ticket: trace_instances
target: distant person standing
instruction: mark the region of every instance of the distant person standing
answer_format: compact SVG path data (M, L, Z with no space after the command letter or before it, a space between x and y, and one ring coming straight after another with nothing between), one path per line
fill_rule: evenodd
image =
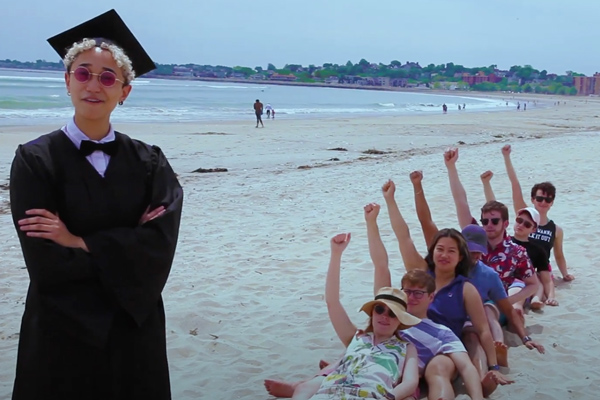
M265 108L266 110L267 115L267 119L269 119L271 114L272 108L273 107L269 104L267 104Z
M524 103L523 108L524 111L526 111L527 103Z
M263 109L263 105L258 98L254 104L254 108L257 121L256 126L256 128L258 128L259 122L263 128L264 126L262 119Z
M461 106L459 103L458 108L458 110L461 111Z
M467 109L466 108L466 103L463 103L463 110Z
M442 107L443 108L443 112L444 114L447 113L447 105L444 103Z
M275 110L273 109L271 109L271 114L273 120L275 117Z
M519 101L517 104L517 110L519 111L521 106Z

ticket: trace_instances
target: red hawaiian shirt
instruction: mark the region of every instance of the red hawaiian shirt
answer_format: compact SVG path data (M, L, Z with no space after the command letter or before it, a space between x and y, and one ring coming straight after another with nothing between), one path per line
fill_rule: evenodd
M535 271L524 247L512 242L511 238L505 232L504 240L493 249L488 243L488 254L483 256L482 261L497 272L507 292L509 287L516 279L522 280L534 275Z

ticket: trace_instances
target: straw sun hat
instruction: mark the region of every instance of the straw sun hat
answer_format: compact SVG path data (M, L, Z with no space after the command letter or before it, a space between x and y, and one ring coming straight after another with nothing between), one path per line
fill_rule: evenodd
M421 319L413 316L406 311L407 307L407 298L405 293L400 289L389 287L382 287L377 293L375 299L364 304L359 311L363 311L371 316L375 305L379 304L383 304L389 308L397 317L400 323L405 326L408 327L416 325L421 322Z

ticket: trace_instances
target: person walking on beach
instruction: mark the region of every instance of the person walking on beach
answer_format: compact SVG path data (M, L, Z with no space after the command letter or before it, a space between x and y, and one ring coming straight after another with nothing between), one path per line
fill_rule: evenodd
M133 78L157 68L115 11L110 11L47 40L63 59L67 92L74 107L74 116L61 128L18 147L12 164L10 180L10 206L30 281L20 330L13 400L62 399L171 400L167 357L164 307L161 294L169 275L177 243L184 193L162 150L113 130L110 117L117 104L122 105L131 93Z
M271 115L272 107L270 104L267 104L265 108L266 110L267 115L267 119L269 119Z
M442 107L443 108L443 112L444 114L447 113L447 105L444 103Z
M256 128L258 128L259 122L263 128L264 126L262 119L263 109L263 104L257 99L254 104L254 109L257 121L256 124Z

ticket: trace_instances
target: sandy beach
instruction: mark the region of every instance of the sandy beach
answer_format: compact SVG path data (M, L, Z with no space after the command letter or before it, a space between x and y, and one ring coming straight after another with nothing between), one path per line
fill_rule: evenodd
M548 179L557 186L557 198L550 215L565 231L565 252L574 283L558 283L557 298L561 305L526 314L527 331L547 348L545 356L527 350L515 335L507 333L510 368L504 370L516 383L499 389L490 398L551 400L596 399L600 390L600 367L596 364L600 346L600 319L594 315L599 306L600 256L592 251L600 242L594 210L600 202L600 98L561 98L561 106L551 105L560 98L530 95L519 99L539 99L549 104L546 108L529 106L526 112L459 112L453 109L447 114L345 119L265 120L265 129L254 129L254 121L201 124L118 124L115 129L161 147L178 173L186 194L179 244L171 275L163 295L167 314L167 332L173 399L271 399L263 387L263 379L299 380L315 373L319 359L332 360L343 351L327 316L324 293L330 237L339 232L352 232L352 240L342 259L342 301L354 322L361 326L367 319L356 311L372 294L373 273L368 251L362 207L369 202L384 202L379 188L389 178L396 180L397 198L419 250L426 251L414 209L409 172L418 169L424 171L424 186L434 219L439 227L458 227L442 155L447 146L460 146L459 171L475 216L485 201L479 175L490 168L495 174L492 182L497 198L512 207L509 183L500 149L505 143L513 146L512 159L526 194L534 183ZM10 165L16 146L60 126L0 126L0 399L9 399L14 377L19 327L29 282L7 203ZM393 283L398 284L404 270L385 210L379 216L381 232L390 257ZM202 174L190 172L198 168L227 168L230 172ZM363 154L371 148L387 154ZM463 390L457 399L468 399ZM330 151L339 146L348 151Z

